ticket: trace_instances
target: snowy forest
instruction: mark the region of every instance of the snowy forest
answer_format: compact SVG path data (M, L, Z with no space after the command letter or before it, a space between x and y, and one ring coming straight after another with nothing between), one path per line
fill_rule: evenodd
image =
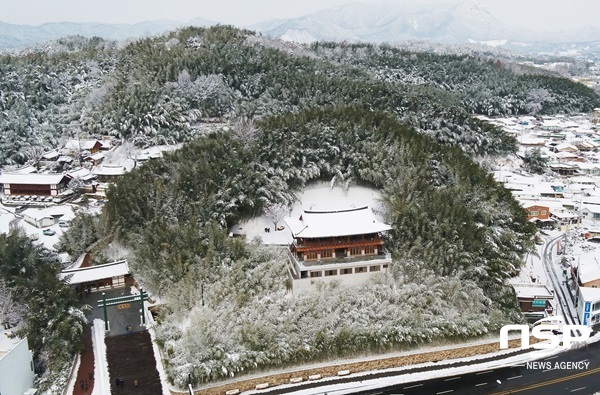
M135 251L131 264L143 284L168 302L160 317L157 335L167 357L168 372L175 383L181 385L191 376L199 383L255 370L331 357L402 348L441 339L464 339L497 330L503 324L520 320L513 303L514 297L503 281L518 272L522 255L531 248L533 231L512 196L460 149L438 144L431 137L416 133L387 114L351 107L335 109L315 109L258 120L250 134L248 125L240 125L229 134L214 134L194 141L159 162L152 162L131 173L109 191L105 216L119 239ZM394 229L386 242L394 257L393 274L357 288L329 287L313 294L296 297L289 295L284 251L227 237L228 228L239 220L260 213L264 207L276 202L289 204L305 184L313 180L334 178L338 181L370 185L383 191L388 209L387 217Z
M253 119L299 111L307 108L346 105L388 112L417 131L432 135L439 143L459 145L465 152L480 155L514 150L514 141L495 128L472 117L473 113L492 115L534 113L587 112L599 105L597 95L589 88L541 70L515 73L509 63L466 56L415 53L385 45L318 43L308 47L294 45L225 26L206 29L185 28L163 36L138 40L125 45L100 39L66 38L20 54L0 54L0 163L24 163L33 156L31 147L53 148L65 138L111 135L144 146L190 141L200 133L198 125L208 119Z
M587 112L600 105L598 95L584 86L554 75L517 73L503 63L465 56L410 53L388 46L321 43L310 46L293 45L227 26L186 28L161 36L122 44L96 39L68 38L25 53L0 55L0 161L6 164L26 163L35 153L35 147L53 148L64 138L110 135L141 147L185 142L182 148L134 169L110 187L101 217L76 219L58 245L59 249L75 256L98 239L109 238L130 250L130 266L142 286L162 301L156 330L170 380L177 385L185 385L189 376L199 383L268 368L330 358L406 348L437 340L457 340L479 336L521 319L505 280L519 271L523 255L533 248L534 227L526 221L523 209L475 160L516 151L516 141L497 127L476 119L473 114L530 114ZM229 228L241 220L259 215L272 204L290 205L308 183L320 180L377 187L385 198L386 222L393 226L385 242L394 259L390 276L375 276L369 283L349 290L337 283L298 298L289 294L284 249L228 237ZM202 123L228 121L231 127L212 133L202 132ZM77 349L70 332L54 334L71 345L64 353ZM37 345L36 356L44 355L46 345ZM79 308L76 300L66 299L73 310Z

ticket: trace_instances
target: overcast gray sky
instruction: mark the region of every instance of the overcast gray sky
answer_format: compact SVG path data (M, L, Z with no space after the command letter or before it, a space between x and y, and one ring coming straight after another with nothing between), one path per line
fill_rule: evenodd
M186 22L196 17L201 17L223 23L229 23L244 26L269 19L295 17L344 4L360 2L370 4L384 2L380 0L184 0L0 0L0 21L8 23L38 25L43 23L68 21L74 22L131 23L160 19L170 19ZM514 26L528 26L529 30L540 31L549 30L553 31L588 26L600 26L600 1L594 0L479 0L493 15L502 21ZM390 0L401 3L423 3L423 0ZM425 0L431 3L457 2L457 0Z

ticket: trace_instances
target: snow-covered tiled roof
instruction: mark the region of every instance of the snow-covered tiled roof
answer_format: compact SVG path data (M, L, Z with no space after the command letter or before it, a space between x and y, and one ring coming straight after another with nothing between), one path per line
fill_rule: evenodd
M97 140L81 140L73 139L66 142L65 147L66 149L79 150L79 149L84 150L89 150L93 149L96 144L100 143L101 146L102 144Z
M96 161L104 158L104 154L100 152L97 152L97 153L89 155L86 159L90 159Z
M103 279L127 275L130 273L127 261L120 261L116 262L83 268L72 269L63 271L59 274L59 279L64 279L69 276L73 276L66 281L71 284L78 284L95 281Z
M47 159L49 160L58 158L61 154L56 150L48 152L47 152L42 155L42 158Z
M116 176L125 174L126 171L124 166L106 165L105 165L100 168L96 168L94 171L95 174L103 176Z
M37 185L55 185L60 183L64 178L69 178L63 174L8 174L4 173L0 175L0 184L14 184Z
M391 226L378 221L368 207L364 207L335 211L309 211L305 210L299 218L286 218L285 221L290 229L294 237L309 238L344 236L367 234L382 232L392 230Z

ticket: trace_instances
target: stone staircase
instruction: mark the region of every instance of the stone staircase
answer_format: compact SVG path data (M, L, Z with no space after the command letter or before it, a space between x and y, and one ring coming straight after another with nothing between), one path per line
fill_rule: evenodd
M163 392L159 374L156 368L156 363L150 335L147 331L140 331L127 334L109 337L105 338L111 393L116 394L147 395L161 395ZM120 378L124 380L124 388L117 388L116 383L116 378ZM134 386L134 380L138 380L138 387Z

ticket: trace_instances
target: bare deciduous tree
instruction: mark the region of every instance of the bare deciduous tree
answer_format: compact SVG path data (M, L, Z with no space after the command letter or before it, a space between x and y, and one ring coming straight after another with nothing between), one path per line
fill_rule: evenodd
M14 299L14 295L12 291L3 280L0 280L0 323L3 324L6 329L11 326L21 321L25 313L25 307Z
M282 220L288 211L288 207L284 204L278 203L273 203L267 206L266 206L263 212L268 219L272 221L276 229L278 223Z

